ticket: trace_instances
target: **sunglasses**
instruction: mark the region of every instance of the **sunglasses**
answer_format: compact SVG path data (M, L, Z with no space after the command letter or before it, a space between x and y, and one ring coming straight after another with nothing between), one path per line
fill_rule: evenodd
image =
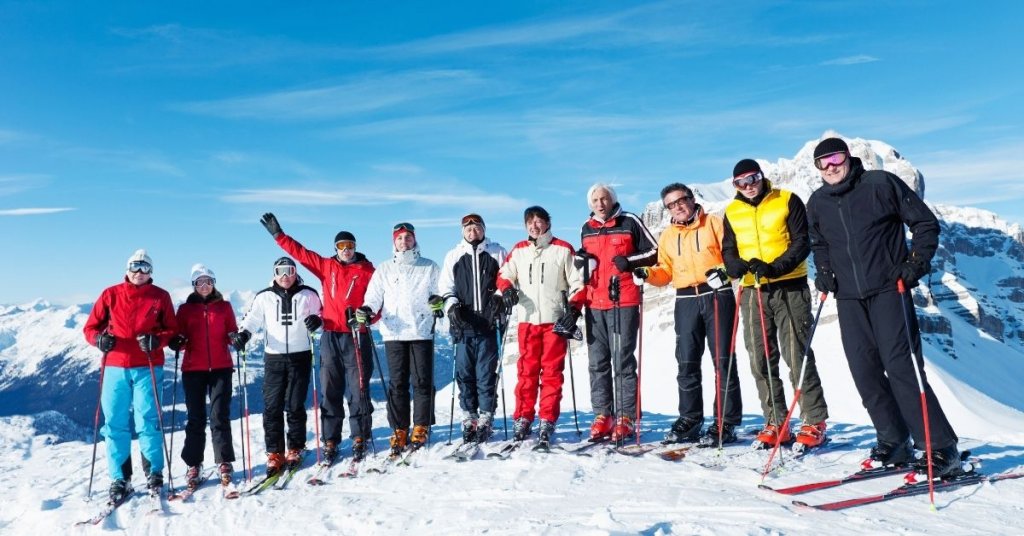
M683 203L694 200L692 196L685 195L675 200L665 204L665 208L670 210L678 208L683 205Z
M837 167L843 165L847 160L848 156L846 152L839 152L821 157L815 160L815 167L820 170L824 171L830 166L835 166Z
M415 233L415 227L411 224L406 222L402 222L395 225L392 232L407 231L405 232Z
M152 267L149 263L142 261L134 261L128 264L128 268L129 272L133 273L137 273L150 274L152 271Z
M483 220L479 216L473 215L466 215L462 220L461 225L464 227L471 225L483 225Z
M215 280L208 278L197 279L194 283L194 287L197 288L212 286L215 284Z
M354 250L356 248L356 244L354 241L346 240L343 240L336 242L336 249L344 251L350 249Z
M757 183L763 179L763 174L760 172L756 172L752 174L744 177L735 178L732 182L735 188L745 188Z
M290 276L295 275L296 271L296 267L288 265L282 265L280 266L275 266L274 271L275 276Z

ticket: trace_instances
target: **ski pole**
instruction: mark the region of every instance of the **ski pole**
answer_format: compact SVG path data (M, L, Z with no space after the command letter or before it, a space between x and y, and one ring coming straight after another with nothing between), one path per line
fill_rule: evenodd
M376 348L376 346L371 339L370 344L372 356L376 363L377 368L382 386L384 389L389 416L392 408L394 407L391 396L389 386L385 382L382 368ZM371 446L373 449L374 455L376 455L375 443L371 433ZM361 336L360 338L360 345L361 343Z
M571 337L566 339L566 358L569 364L570 382L572 398L574 422L577 430L578 437L582 437L582 433L579 424L576 399L574 383L574 376L571 349ZM563 306L567 312L569 307L568 300L568 295L566 290L562 290Z
M503 365L503 357L505 346L506 337L508 332L508 324L510 320L511 310L506 314L504 323L505 329L501 332L501 337L498 338L499 342L498 351L498 376L502 393L501 397L503 414L504 434L506 441L508 438L508 424L506 402L506 394L504 382Z
M741 283L738 287L734 311L734 319L731 336L729 351L729 363L726 371L725 388L724 393L728 393L730 388L732 369L735 362L735 348L738 331L742 292L744 287ZM718 436L718 450L720 455L723 449L723 431L720 425ZM724 413L728 408L728 398L723 395L724 400L723 405L723 423L724 421Z
M241 364L236 351L236 375L238 382L239 394L238 392L239 430L240 434L239 436L243 474L246 474L246 465L245 458L246 454L245 443L244 420L244 410L242 402L243 394L242 390L243 388L241 372Z
M639 316L638 351L637 379L636 394L636 411L635 442L638 447L641 442L642 400L641 394L642 390L641 376L642 372L643 340L644 324L643 325L644 299L644 287L642 279L638 286L640 293Z
M452 365L451 399L450 412L449 436L447 445L451 445L453 432L454 420L455 391L456 387L456 374L457 352L457 345L460 344L456 342L453 346Z
M902 278L897 280L897 288L900 295L907 338L914 370L919 389L922 412L922 417L924 425L928 480L929 484L929 497L932 509L935 510L932 450L929 415L928 414L926 392L922 378L923 370L923 358L920 364L918 357L914 349L915 347L910 325L909 316L914 309L908 310L907 305L908 293ZM914 303L910 301L911 309Z
M90 470L90 475L86 498L86 502L91 501L91 492L94 479L94 472L96 460L98 441L99 422L101 409L102 392L105 369L105 364L108 352L106 350L102 355L99 373L99 387L95 412L94 421L93 446L92 459Z
M241 364L242 382L240 385L240 389L244 406L245 436L243 446L244 444L243 452L247 454L247 458L243 460L243 469L248 461L247 476L247 480L251 481L253 477L252 453L251 444L251 426L249 418L250 412L247 395L247 364L246 353L244 349L237 352L240 356Z
M622 410L623 400L621 372L622 362L621 333L620 282L619 277L616 275L611 277L609 287L609 297L613 304L613 332L612 359L614 374L615 395L613 399L612 409L614 417L613 422L613 436L615 435L614 430L618 423L618 419L625 415L619 415ZM623 443L623 438L619 437L615 441L616 447L621 447Z
M781 430L783 424L778 422L778 415L775 408L774 393L774 385L771 364L769 344L768 340L761 288L760 277L755 274L755 289L756 289L762 337L762 341L767 368L766 373L768 377L769 389L767 396L769 404L772 410L772 419L780 429L776 436L776 445L781 444L782 435Z
M173 453L174 438L176 426L176 399L178 375L178 365L180 350L175 350L175 358L174 375L172 387L172 403L171 407L172 417L172 422L170 443L169 452ZM173 457L171 457L168 462L168 474L172 473L172 467Z
M156 379L154 366L152 352L147 352L150 376L154 395L154 399L157 416L158 425L161 431L161 440L163 447L166 460L169 466L170 453L166 437L163 432L164 428L162 422L162 411L160 403L160 396ZM168 482L169 490L173 491L173 477L168 471Z
M350 327L353 334L354 352L359 379L360 399L370 407L372 416L372 403L368 391L366 388L364 376L361 332L357 322L354 328ZM379 359L377 356L374 343L371 336L370 342L372 357L376 362L382 385L386 396L387 404L387 412L390 418L392 408L389 386L384 382L383 374ZM354 315L354 309L350 305L346 310L346 318L351 319ZM376 456L376 448L374 439L371 431L371 449Z
M782 437L788 427L789 421L793 413L802 393L802 388L806 375L807 363L813 337L824 305L827 298L827 293L822 293L814 320L811 325L802 359L800 375L800 379L794 393L792 401L788 409L785 420L780 430L779 437ZM777 441L770 454L762 474L762 484L770 470L773 459L779 449L780 443Z
M712 293L713 306L714 340L715 383L715 395L716 419L719 435L719 448L721 448L723 418L723 399L721 387L722 382L721 377L721 346L718 295L718 287Z
M313 406L314 420L315 440L317 456L317 463L321 463L320 425L318 409L319 409L317 383L316 351L314 334L308 331L308 335L311 346L311 372L313 388Z

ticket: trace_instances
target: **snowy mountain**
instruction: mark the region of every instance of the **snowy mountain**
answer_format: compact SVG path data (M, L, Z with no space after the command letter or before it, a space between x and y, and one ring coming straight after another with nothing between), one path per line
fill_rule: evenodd
M898 532L1022 533L1024 520L1012 515L1024 498L1024 481L1011 481L936 495L941 515L929 514L926 498L906 499L836 514L811 512L791 506L789 498L756 489L767 455L738 444L721 451L692 451L683 462L671 463L652 457L630 458L597 449L593 457L522 452L505 461L477 460L461 465L445 459L449 417L461 418L458 408L452 417L452 348L446 337L438 336L435 444L409 467L378 476L363 475L351 481L333 477L325 487L308 487L298 478L287 489L227 503L212 489L201 489L192 503L168 505L163 516L149 516L142 501L133 501L105 523L104 529L132 533L190 534L210 531L286 534L456 533L717 534L805 533L820 529L826 523L835 534ZM990 473L1024 469L1024 325L1024 233L988 212L964 207L934 206L942 225L941 244L930 279L914 292L925 335L924 351L929 378L964 447L973 449ZM13 497L0 512L3 533L63 532L96 509L82 502L92 453L91 438L99 352L85 343L80 332L91 306L56 307L42 300L27 304L0 306L0 455L0 483ZM786 485L841 476L853 469L874 441L874 433L850 379L840 341L834 303L827 301L813 344L830 413L831 448L798 461L785 453L785 465L768 474L772 484ZM643 440L655 441L676 416L674 341L671 291L646 287L642 346ZM586 348L578 343L571 346L572 381L565 381L557 438L563 445L578 442L573 407L584 430L591 420ZM811 140L791 160L759 161L770 180L806 198L821 183L810 159L816 140ZM848 138L852 150L870 168L890 169L919 192L925 191L925 177L888 144ZM248 397L252 406L253 450L262 452L261 394L262 350L257 344L247 358ZM737 349L746 428L753 430L762 424L755 387L747 370L749 356L740 343ZM735 192L728 180L691 186L709 212L721 212ZM899 479L884 479L812 495L811 503L890 489ZM184 407L179 393L175 412L170 410L174 356L168 352L165 380L165 420L177 421L176 445L181 445ZM386 449L387 427L379 375L375 371L372 392L376 409L373 421L377 449ZM516 345L512 335L505 343L503 390L512 411ZM656 233L665 227L667 215L656 200L647 206L642 217ZM228 294L239 316L248 308L252 291ZM108 484L101 441L96 490ZM713 393L714 377L708 357L704 369L704 393ZM189 292L188 288L171 290L177 306ZM176 482L185 468L174 452ZM713 416L712 401L705 399L706 415ZM262 471L263 458L256 456L256 471Z

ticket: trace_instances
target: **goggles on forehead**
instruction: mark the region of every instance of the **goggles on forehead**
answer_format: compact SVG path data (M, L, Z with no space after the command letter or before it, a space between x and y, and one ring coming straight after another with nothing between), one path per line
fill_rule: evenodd
M762 172L756 172L750 175L733 179L732 184L737 188L745 188L757 183L763 179L763 175Z
M482 225L483 223L482 219L478 216L471 214L463 217L461 224L464 227L471 225Z
M296 271L296 267L288 265L280 265L274 267L274 272L275 276L290 276L295 275Z
M346 240L343 240L336 242L336 249L344 251L350 249L354 250L356 248L356 244L354 241Z
M412 233L415 233L415 228L411 223L403 222L395 225L392 232L397 232L404 231Z
M212 286L215 284L215 279L203 277L204 278L197 279L194 283L194 287L199 288L203 287Z
M137 273L150 274L152 271L152 267L149 263L142 261L132 261L128 266L128 271L132 273Z
M848 157L846 152L839 152L821 157L815 160L815 165L817 169L824 171L830 166L840 166L846 162Z

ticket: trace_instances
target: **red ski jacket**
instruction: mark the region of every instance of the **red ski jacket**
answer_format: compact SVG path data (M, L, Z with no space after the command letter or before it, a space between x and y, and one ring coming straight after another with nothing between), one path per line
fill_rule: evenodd
M191 294L183 304L179 306L176 316L179 332L187 338L180 370L184 372L195 371L210 371L220 369L232 369L233 363L229 348L228 334L238 330L234 312L229 301L225 301L220 293L216 290L206 299L195 293Z
M150 282L137 286L128 281L127 276L123 282L105 289L95 303L83 329L84 336L90 344L95 345L97 337L105 331L116 337L115 347L106 356L106 365L127 368L148 366L152 357L153 366L162 366L164 362L163 348L178 330L172 302L169 293ZM138 335L153 333L159 337L159 347L148 356L142 351L137 340Z
M585 283L587 305L596 310L608 310L614 307L609 295L609 284L612 276L618 276L620 283L619 306L624 307L640 305L640 290L634 282L631 272L634 268L653 265L657 260L657 242L651 233L636 215L622 210L617 204L614 212L605 222L592 215L582 227L581 238L581 251L596 258L596 267ZM629 262L626 271L619 271L613 262L614 257L623 256Z

